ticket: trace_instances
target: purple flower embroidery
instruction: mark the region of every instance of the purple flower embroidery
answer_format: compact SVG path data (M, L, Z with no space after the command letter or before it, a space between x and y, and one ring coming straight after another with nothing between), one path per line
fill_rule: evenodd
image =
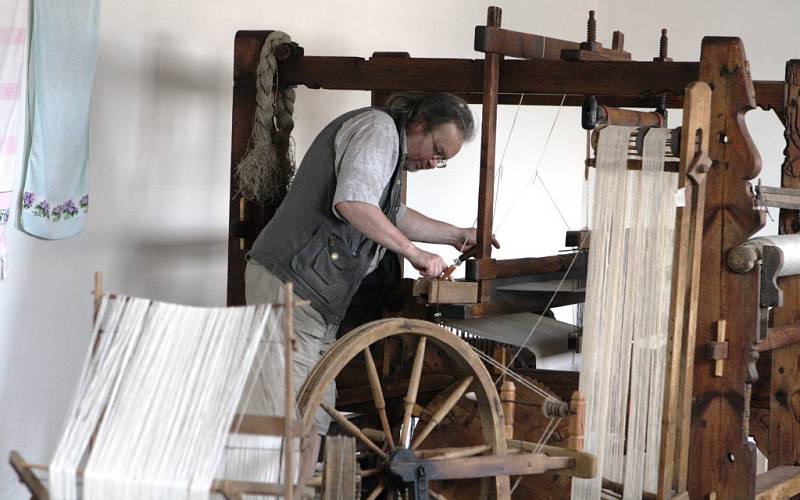
M51 209L50 203L46 200L42 200L38 204L33 205L37 198L35 194L26 190L23 194L23 208L30 211L36 216L51 220L55 222L62 220L67 220L77 216L81 210L88 212L88 194L82 196L77 203L72 199L68 199L61 204L56 206Z
M54 222L56 222L60 220L62 216L62 205L56 205L58 206L54 207L50 213L51 217Z
M34 215L46 218L50 218L50 204L45 199L38 204L34 207L33 211Z
M33 205L34 201L36 200L36 196L31 192L27 191L25 191L23 195L23 208L28 209L30 209Z
M0 210L0 225L4 225L8 223L9 219L9 210Z
M62 215L63 215L64 219L68 219L73 217L78 214L78 209L72 200L70 198L57 208L59 208Z

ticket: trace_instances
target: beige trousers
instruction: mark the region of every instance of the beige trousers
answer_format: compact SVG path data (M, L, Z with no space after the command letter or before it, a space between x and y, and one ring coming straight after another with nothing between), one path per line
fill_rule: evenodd
M296 397L300 388L314 366L334 342L338 325L328 324L319 312L309 305L294 307L294 330L296 346L292 370L293 376L292 382ZM245 294L247 304L270 303L283 303L284 283L262 265L249 259L245 273ZM326 435L330 422L330 416L320 409L315 416L315 423L320 434ZM326 392L324 400L330 407L335 407L335 383L332 383ZM270 414L270 410L248 407L247 412L264 413ZM295 294L296 301L301 299ZM264 383L271 383L267 379Z

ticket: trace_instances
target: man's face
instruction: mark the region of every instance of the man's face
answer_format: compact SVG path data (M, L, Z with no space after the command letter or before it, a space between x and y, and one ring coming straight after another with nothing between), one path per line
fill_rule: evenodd
M417 122L407 127L406 142L407 154L405 164L405 169L411 172L421 170L426 170L446 165L446 161L454 156L459 152L463 142L462 134L456 125L451 122L441 124L426 132L426 124L422 122Z

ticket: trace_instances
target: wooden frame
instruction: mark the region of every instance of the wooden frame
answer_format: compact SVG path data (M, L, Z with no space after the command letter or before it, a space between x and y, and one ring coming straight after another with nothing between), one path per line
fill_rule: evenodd
M316 462L317 438L304 432L301 423L292 417L294 413L294 392L292 386L292 362L294 346L293 317L293 308L307 302L294 303L293 284L289 283L284 286L285 301L272 307L285 308L283 328L285 365L284 377L285 417L248 415L242 414L235 417L230 431L252 434L283 437L284 442L291 443L294 438L300 438L301 461L298 482L294 482L294 446L283 446L284 477L282 483L266 483L226 480L216 480L212 483L211 491L221 494L228 500L241 500L245 494L279 496L285 499L300 498L303 493L305 481L313 471L313 467ZM23 484L28 488L33 500L49 500L49 491L33 471L47 472L49 466L27 462L17 450L11 450L9 462ZM93 295L95 308L94 315L95 320L103 294L101 273L96 273ZM77 475L82 477L83 471L79 469Z
M755 361L758 314L758 276L754 273L735 275L723 263L726 252L751 236L763 225L763 213L753 210L753 197L747 182L760 172L760 159L744 124L743 114L756 107L775 111L787 127L787 147L783 181L784 187L799 187L800 119L796 108L800 91L800 63L793 61L787 65L787 81L751 81L742 41L735 38L705 37L699 62L560 60L560 52L535 47L573 47L575 43L501 29L500 9L490 8L486 27L477 27L476 49L486 53L485 60L415 58L411 57L319 57L296 54L280 63L279 85L372 91L374 104L393 90L450 91L471 103L484 103L479 212L479 252L476 259L467 263L467 275L479 284L478 304L439 308L465 318L541 307L534 301L499 303L492 298L491 283L501 274L516 276L562 267L567 256L516 260L513 264L492 259L490 248L495 107L499 104L558 105L579 105L584 95L595 95L600 103L610 106L677 108L683 106L687 84L698 80L713 87L707 152L712 167L707 176L704 210L694 220L704 220L702 243L685 256L698 281L680 318L695 331L672 357L683 359L683 373L678 372L684 400L692 403L679 409L681 423L673 423L680 450L666 452L674 458L674 471L663 477L660 497L687 493L694 498L752 498L756 493L754 446L747 441L750 391L758 377ZM793 463L800 454L800 425L788 419L786 402L782 402L776 384L794 392L798 377L776 377L782 360L796 355L797 341L792 341L770 354L771 383L766 411L770 456L780 464ZM233 165L242 156L251 129L256 55L268 32L241 32L237 33L234 96ZM231 305L242 301L243 254L234 238L244 237L250 245L275 207L248 206L254 216L232 233L229 267L228 298ZM796 327L800 293L800 279L783 279L787 298L785 307L774 312L774 327ZM721 376L716 375L719 360L705 358L706 346L717 343L718 325L726 324L727 354ZM781 211L781 232L798 232L800 225L796 211ZM232 186L232 207L239 202ZM776 445L790 438L791 448ZM508 54L525 60L503 59Z

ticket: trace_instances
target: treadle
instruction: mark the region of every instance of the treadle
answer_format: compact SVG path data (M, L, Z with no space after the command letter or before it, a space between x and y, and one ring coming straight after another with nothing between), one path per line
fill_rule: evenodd
M549 357L569 352L569 337L578 333L579 327L533 313L517 313L476 319L446 319L445 324L471 334L505 344L516 346L524 346L536 356L537 368L546 368L541 364ZM528 338L535 325L536 331Z
M756 476L755 493L756 500L775 500L791 498L796 495L800 494L800 466L779 466Z

